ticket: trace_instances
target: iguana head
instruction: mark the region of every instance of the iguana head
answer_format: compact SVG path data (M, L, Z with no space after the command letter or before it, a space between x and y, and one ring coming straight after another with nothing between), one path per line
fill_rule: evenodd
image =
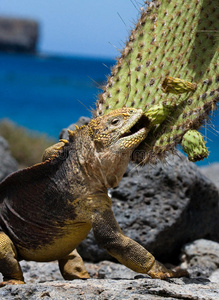
M149 121L141 109L122 108L110 112L110 113L103 116L92 119L88 125L89 130L89 134L96 145L97 149L108 148L115 151L123 152L132 150L136 148L145 138L148 132L148 127Z
M127 167L131 155L133 151L145 138L149 130L149 121L141 109L123 108L112 111L108 114L92 119L87 126L87 131L91 141L92 146L87 153L85 161L89 174L93 174L94 177L103 182L106 187L113 187L117 185L121 179Z

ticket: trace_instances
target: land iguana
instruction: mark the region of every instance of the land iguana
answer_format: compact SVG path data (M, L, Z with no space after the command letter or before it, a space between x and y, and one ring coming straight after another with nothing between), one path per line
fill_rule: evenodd
M92 227L96 239L99 245L104 248L121 263L136 272L148 274L153 278L164 279L170 277L178 277L186 275L186 271L181 269L173 270L166 269L163 265L156 261L152 254L139 244L123 234L114 217L111 207L111 200L108 196L107 189L117 186L125 171L133 151L147 136L149 126L148 121L141 109L121 108L103 116L92 119L88 125L78 128L74 131L69 131L69 141L65 140L51 147L45 151L43 162L19 171L11 175L0 184L0 272L5 276L1 286L8 284L24 284L24 277L19 263L20 259L44 262L58 260L61 273L66 280L71 280L77 278L89 278L81 257L75 249L87 235Z

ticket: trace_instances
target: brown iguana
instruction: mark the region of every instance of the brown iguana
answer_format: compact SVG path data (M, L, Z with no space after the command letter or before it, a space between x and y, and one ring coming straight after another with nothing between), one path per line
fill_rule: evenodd
M45 153L43 162L12 174L0 184L0 222L2 229L0 233L0 271L5 278L1 285L10 284L21 284L25 281L18 261L23 259L43 262L55 260L59 260L59 267L64 279L71 280L77 278L90 278L80 257L75 248L84 239L92 228L98 244L104 248L120 262L136 272L145 273L154 278L178 277L186 275L186 271L179 269L175 271L169 270L159 263L155 259L145 248L123 234L114 217L111 207L111 201L107 194L107 188L115 187L121 179L125 171L133 150L144 140L148 132L149 122L143 113L141 109L122 108L111 112L108 114L94 119L86 126L81 127L74 131L69 131L69 141L63 141L49 148ZM55 150L56 156L51 155Z

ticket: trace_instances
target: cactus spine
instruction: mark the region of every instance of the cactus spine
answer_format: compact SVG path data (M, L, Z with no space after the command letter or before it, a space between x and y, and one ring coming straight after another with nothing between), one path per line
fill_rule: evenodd
M218 35L219 21L217 0L164 0L160 1L156 0L150 2L146 10L142 12L139 20L134 30L132 30L128 41L110 75L106 85L96 104L96 115L105 114L112 110L123 107L133 107L143 109L152 123L151 130L146 140L139 148L144 154L143 162L151 161L154 157L162 158L167 150L171 151L175 148L176 144L180 143L188 130L195 130L199 128L207 117L210 111L216 107L216 103L219 99L218 84L219 80L218 65ZM203 155L188 155L192 160L203 159L207 154L203 145ZM200 135L194 134L190 136L191 140ZM135 157L136 162L140 161Z

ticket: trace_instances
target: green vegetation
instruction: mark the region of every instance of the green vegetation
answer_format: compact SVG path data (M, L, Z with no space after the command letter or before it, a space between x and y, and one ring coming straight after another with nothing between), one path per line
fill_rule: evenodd
M57 142L55 139L50 138L44 134L36 133L28 130L23 127L18 126L9 120L5 119L0 122L0 136L4 137L8 141L12 155L17 161L21 167L31 166L33 164L41 162L43 151L48 147Z
M184 138L184 150L189 152L188 158L194 161L202 159L207 156L207 150L199 135L194 132L203 124L210 111L216 108L216 104L219 99L218 86L219 78L218 69L219 47L218 30L219 26L218 9L218 0L161 0L145 1L148 6L141 14L135 28L131 33L126 45L112 70L105 87L96 104L96 115L105 114L114 109L125 107L141 108L149 118L153 120L154 125L144 143L139 150L144 153L143 162L152 161L163 157L167 151L173 151L176 145L181 143L185 134L190 130L193 131ZM189 135L189 147L186 141ZM199 148L196 153L195 147ZM190 152L194 150L194 155Z

